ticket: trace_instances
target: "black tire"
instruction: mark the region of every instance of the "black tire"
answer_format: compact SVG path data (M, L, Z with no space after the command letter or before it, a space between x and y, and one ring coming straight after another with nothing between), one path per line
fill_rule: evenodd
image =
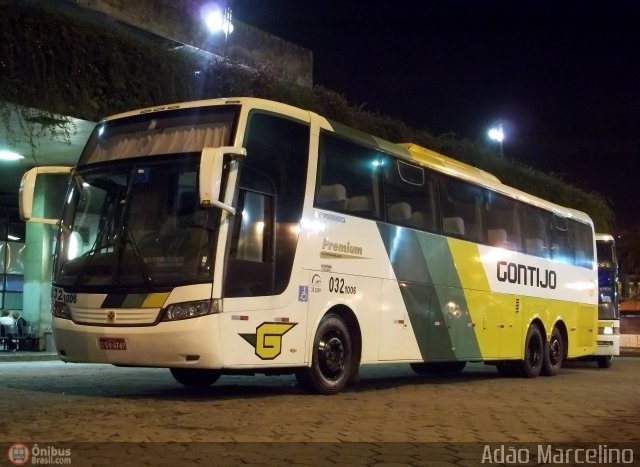
M560 370L565 357L566 351L565 343L562 335L558 328L554 326L553 330L552 330L549 342L545 344L545 349L542 369L541 370L541 374L545 376L555 376Z
M462 371L466 365L466 361L452 361L448 362L423 362L411 363L410 365L414 372L423 375L444 375L452 373L458 373Z
M310 392L314 392L325 395L332 395L338 393L345 386L352 376L356 359L353 352L352 339L348 328L342 319L337 314L329 314L323 318L318 327L314 340L313 346L311 367L302 369L296 372L296 378L303 387Z
M518 376L526 378L535 378L541 373L544 357L544 340L540 331L536 325L530 325L525 342L524 355L524 359L513 363Z
M610 368L612 365L613 356L600 356L598 357L597 358L597 364L599 368L604 368L602 369Z
M170 368L170 372L176 381L188 387L203 388L207 387L215 383L220 377L220 372L215 370L205 369L183 368Z

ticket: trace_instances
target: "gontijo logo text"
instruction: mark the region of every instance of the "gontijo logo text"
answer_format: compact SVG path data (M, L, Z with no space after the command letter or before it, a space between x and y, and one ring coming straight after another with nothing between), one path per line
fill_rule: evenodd
M508 282L513 284L524 285L541 288L555 289L557 284L557 276L555 271L517 263L504 261L497 261L497 279L501 282Z

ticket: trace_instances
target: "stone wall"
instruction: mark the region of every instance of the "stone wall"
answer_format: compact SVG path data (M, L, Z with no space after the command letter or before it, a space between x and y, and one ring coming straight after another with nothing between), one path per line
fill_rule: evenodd
M290 81L303 86L312 87L313 58L312 52L308 50L233 19L234 31L226 39L224 33L211 34L204 25L201 12L206 2L194 0L64 0L105 15L151 34L201 49L219 56L225 55L234 59L238 59L251 66L268 66L275 76L285 81Z

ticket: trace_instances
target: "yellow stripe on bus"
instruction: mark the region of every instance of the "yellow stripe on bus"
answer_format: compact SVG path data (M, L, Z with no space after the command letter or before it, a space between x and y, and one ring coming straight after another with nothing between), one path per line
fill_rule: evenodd
M142 304L142 308L161 308L164 304L170 293L168 291L164 293L152 293L148 295Z

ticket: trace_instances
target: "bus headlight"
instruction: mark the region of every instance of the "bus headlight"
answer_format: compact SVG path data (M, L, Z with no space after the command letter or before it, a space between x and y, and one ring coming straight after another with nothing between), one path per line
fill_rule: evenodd
M604 326L606 327L599 327L598 329L598 333L602 335L613 335L618 334L618 328L614 328L609 326Z
M210 299L205 300L177 303L170 305L165 309L161 321L171 321L188 319L202 316L214 313L215 310Z
M72 319L70 309L68 305L62 302L53 301L51 305L51 312L53 316L64 319Z

